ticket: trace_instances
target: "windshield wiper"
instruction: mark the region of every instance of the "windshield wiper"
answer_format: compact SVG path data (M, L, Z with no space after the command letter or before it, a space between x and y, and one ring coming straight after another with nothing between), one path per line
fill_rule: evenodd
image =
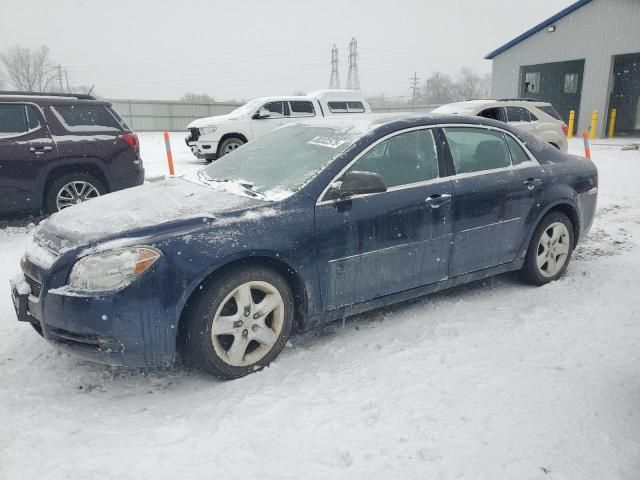
M244 189L246 193L253 197L267 198L264 194L253 189L254 185L253 183L239 180L210 178L203 170L198 171L198 177L202 180L208 183L212 182L221 183L232 183L240 186Z

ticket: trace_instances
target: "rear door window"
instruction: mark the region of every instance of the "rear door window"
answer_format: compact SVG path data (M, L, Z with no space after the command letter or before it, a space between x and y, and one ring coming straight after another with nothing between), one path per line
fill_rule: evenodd
M506 135L507 142L511 156L511 158L513 165L518 165L522 163L529 162L530 158L522 148L510 135Z
M24 104L10 103L12 104L0 104L0 137L5 136L12 136L18 134L26 133L28 129Z
M477 115L481 117L492 119L500 121L505 121L504 118L504 114L501 107L495 107L493 108L488 108L482 111Z
M35 130L41 126L40 118L40 114L38 110L35 106L31 105L25 105L26 110L27 124L28 130Z
M452 155L456 173L469 173L503 168L511 166L509 151L505 142L504 134L498 131L469 127L451 127L443 129Z
M506 107L507 116L508 122L531 122L531 118L530 113L526 108L520 107Z
M119 131L122 127L106 106L102 105L58 105L51 108L57 117L68 131Z
M315 111L313 105L311 101L289 101L290 109L290 117L298 117L315 116Z

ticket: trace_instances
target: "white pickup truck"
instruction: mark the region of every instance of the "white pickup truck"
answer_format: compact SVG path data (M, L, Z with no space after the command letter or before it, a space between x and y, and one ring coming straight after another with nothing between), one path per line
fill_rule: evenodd
M311 117L325 117L349 114L360 114L371 113L371 108L365 99L359 92L348 90L325 90L310 93L305 96L288 96L256 98L228 114L198 119L190 123L187 128L189 132L185 140L194 155L210 162L236 149L245 143L261 136L286 123L294 122L301 118L307 120Z

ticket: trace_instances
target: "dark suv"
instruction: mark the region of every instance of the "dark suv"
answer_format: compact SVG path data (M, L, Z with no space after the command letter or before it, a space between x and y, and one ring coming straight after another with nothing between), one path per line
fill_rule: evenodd
M42 212L51 213L106 193L142 184L144 179L144 170L140 156L138 138L111 107L108 102L100 101L89 95L12 92L0 92L0 215L24 212Z

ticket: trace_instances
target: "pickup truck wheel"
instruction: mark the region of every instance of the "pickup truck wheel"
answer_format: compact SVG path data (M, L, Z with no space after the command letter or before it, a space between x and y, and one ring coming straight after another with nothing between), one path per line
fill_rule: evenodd
M47 213L51 214L72 206L102 195L108 192L104 184L96 178L88 174L82 173L70 173L58 177L48 186L45 201L45 208Z
M230 137L232 138L228 138L221 143L219 150L218 158L232 152L243 145L245 142L239 138L235 137Z
M292 293L285 279L273 270L257 266L249 266L224 273L203 287L184 318L180 336L181 340L179 347L183 358L188 362L222 379L231 379L241 377L267 366L281 352L291 332L294 316L294 302Z

